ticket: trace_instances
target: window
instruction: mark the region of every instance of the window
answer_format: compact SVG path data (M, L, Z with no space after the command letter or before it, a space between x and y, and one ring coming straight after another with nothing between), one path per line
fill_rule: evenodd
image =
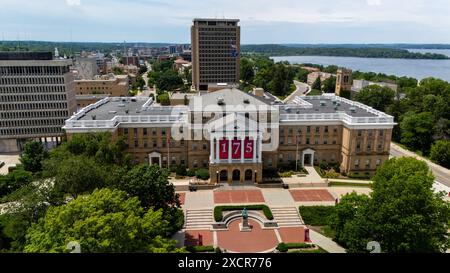
M193 167L196 168L198 167L198 162L199 161L195 160L193 162Z
M370 163L371 163L369 158L368 160L367 158L366 163L366 167L370 167Z
M139 144L138 146L138 140L135 140L134 143L134 147L137 148L138 148Z
M194 144L192 144L192 150L195 151L197 150L197 146L194 142Z
M124 128L124 134L127 135L128 135L128 128Z
M157 146L157 142L155 139L153 142L153 147L156 148Z
M316 134L319 134L320 130L320 127L316 127L315 130Z
M310 138L306 138L306 144L309 145L310 143Z
M358 152L361 150L361 142L359 141L358 140L356 148Z
M358 168L359 166L359 159L356 159L355 162L355 167Z
M143 135L146 136L147 134L147 128L143 128Z
M368 134L370 138L371 137L373 136L373 131L372 130L368 130Z
M203 143L203 150L207 150L207 144L205 143Z
M297 132L298 134L302 134L302 129L300 128L298 128Z
M333 128L335 135L338 131L336 127L335 126L334 129Z
M361 137L362 135L362 130L358 130L358 137Z
M324 145L327 145L328 143L328 139L325 138L323 142Z
M272 167L271 166L273 165L272 158L269 158L268 161L268 166Z
M309 126L307 126L307 133L310 133L311 131L311 127Z
M384 130L379 130L379 136L382 137L384 136Z
M315 141L315 145L318 145L319 143L319 139L316 138Z
M378 150L382 150L384 145L383 141L380 141L378 144Z
M381 165L381 159L377 159L376 164L377 167Z
M367 146L367 151L371 151L372 149L372 144L370 141Z
M146 141L144 141L144 148L148 148L148 142Z
M292 137L288 137L288 144L291 145L292 143Z
M162 130L161 128L161 133L164 137L166 134L166 129L164 128Z
M329 131L329 127L327 126L325 126L325 133L328 133Z
M152 135L155 136L156 136L157 132L156 133L156 129L153 129L152 131Z
M280 145L283 145L284 143L284 139L282 136L280 139Z

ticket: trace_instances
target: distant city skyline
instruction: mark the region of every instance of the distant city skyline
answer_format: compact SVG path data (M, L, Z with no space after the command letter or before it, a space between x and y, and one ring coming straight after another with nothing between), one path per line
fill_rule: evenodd
M2 0L0 12L0 35L2 40L26 40L78 42L135 42L190 43L190 27L193 18L201 17L212 18L237 18L241 20L242 44L289 43L325 44L358 43L450 43L450 7L447 0L436 0L431 3L425 0L318 0L314 1L294 0L251 0L229 1L210 0L206 1L180 0L165 1L159 0L134 0L130 1L108 0L44 0L36 1L14 0Z

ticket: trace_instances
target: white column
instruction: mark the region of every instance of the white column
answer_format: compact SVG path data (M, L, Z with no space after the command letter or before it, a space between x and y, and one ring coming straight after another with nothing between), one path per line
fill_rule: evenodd
M232 141L233 137L229 138L227 138L228 146L228 161L230 165L232 162L232 152L233 148L232 145Z
M214 159L214 137L211 137L210 146L210 163L213 163Z
M243 139L241 139L241 163L244 163L245 162L244 157L244 149L245 135Z
M259 137L258 144L258 152L259 156L258 161L260 164L262 161L262 137Z
M253 163L257 163L257 155L256 151L258 143L258 137L254 137L253 140Z
M215 162L218 163L220 162L219 150L220 146L219 138L216 137L216 146L215 144L216 153Z

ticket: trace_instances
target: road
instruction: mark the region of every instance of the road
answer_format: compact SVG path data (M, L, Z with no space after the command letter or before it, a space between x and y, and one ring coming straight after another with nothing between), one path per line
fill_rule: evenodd
M391 145L391 152L390 152L392 157L414 157L418 159L426 162L432 171L435 177L436 181L448 187L450 187L450 170L449 170L434 163L429 160L419 156L416 154L410 151L404 149L397 145L393 143Z
M152 92L155 96L156 98L156 93L154 89L149 87L148 84L148 72L152 71L150 70L152 69L150 64L146 62L147 70L148 68L147 72L142 75L142 76L144 80L146 85L144 86L144 90L137 95L137 97L149 97Z
M283 101L284 103L288 103L295 99L298 96L305 96L311 89L311 87L305 83L304 83L297 81L294 80L294 84L296 85L296 90Z

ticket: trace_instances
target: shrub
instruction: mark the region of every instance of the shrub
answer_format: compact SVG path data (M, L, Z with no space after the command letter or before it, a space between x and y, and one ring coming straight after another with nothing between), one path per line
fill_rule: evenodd
M163 93L157 96L157 102L160 103L160 104L165 106L170 105L170 100L169 95L166 91L165 93Z
M335 211L335 207L333 206L300 206L299 209L300 214L304 220L305 224L313 226L324 226L328 224L328 219L331 214Z
M190 246L186 247L186 250L192 253L210 252L215 252L215 248L212 246Z
M284 172L279 175L284 178L288 178L292 177L294 173L291 171L287 171L289 172Z
M348 177L353 179L370 180L371 178L371 176L367 174L351 173L347 175L349 176Z
M214 218L216 222L219 222L223 220L223 211L229 211L242 210L245 208L248 210L262 210L265 216L268 220L274 220L273 215L270 209L267 205L250 205L246 206L242 205L244 206L216 206L214 209Z
M196 176L196 171L192 169L188 169L186 174L188 177L192 177Z
M185 176L187 175L187 171L186 167L182 165L177 165L175 171L177 176Z
M263 169L263 177L266 178L279 178L278 169L274 168L265 168L267 169Z
M216 253L222 253L222 250L218 247L216 247L215 252Z
M283 253L288 251L288 248L286 244L285 243L282 243L278 244L278 245L276 249L281 252L283 252Z
M204 169L200 169L196 171L195 174L196 177L202 180L208 180L210 178L209 171L210 170Z
M335 179L340 177L340 174L338 173L333 169L329 170L327 170L323 175L324 179L325 178Z

